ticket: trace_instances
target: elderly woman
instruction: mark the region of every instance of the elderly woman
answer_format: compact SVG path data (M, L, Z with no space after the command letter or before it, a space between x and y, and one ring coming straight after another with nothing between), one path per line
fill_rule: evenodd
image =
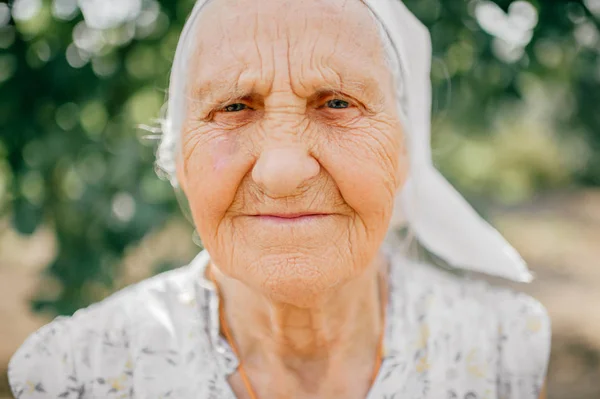
M398 0L198 0L180 39L173 66L164 136L157 161L185 194L205 249L189 265L137 284L68 318L59 318L32 335L10 361L9 380L16 398L384 398L537 399L541 395L550 349L549 320L542 306L531 298L488 285L468 270L525 282L531 277L517 253L465 203L431 165L429 145L430 91L430 41L425 29ZM409 259L397 229L404 224L426 248L453 267L448 270Z

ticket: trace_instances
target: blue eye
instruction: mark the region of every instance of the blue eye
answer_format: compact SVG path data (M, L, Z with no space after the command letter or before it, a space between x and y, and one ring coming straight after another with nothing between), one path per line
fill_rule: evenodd
M226 106L223 110L226 112L238 112L244 110L248 108L246 105L247 104L240 103L236 103Z
M351 105L346 101L338 99L333 99L331 100L330 100L326 103L327 107L334 109L344 109L349 107Z

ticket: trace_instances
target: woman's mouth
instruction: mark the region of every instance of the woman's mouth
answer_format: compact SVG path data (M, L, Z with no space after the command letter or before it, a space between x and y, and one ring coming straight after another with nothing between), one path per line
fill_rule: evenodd
M263 221L279 223L291 223L306 222L318 220L332 215L325 213L267 213L263 214L260 214L252 216Z

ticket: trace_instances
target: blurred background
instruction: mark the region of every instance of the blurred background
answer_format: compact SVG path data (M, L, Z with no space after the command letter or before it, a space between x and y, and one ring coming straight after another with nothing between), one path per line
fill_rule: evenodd
M11 397L5 375L9 357L29 334L58 314L69 314L127 285L154 274L187 263L199 249L193 242L191 225L182 215L169 183L156 177L153 162L157 142L156 119L165 100L169 70L181 27L194 2L190 0L17 0L0 6L0 399ZM538 277L534 283L520 288L545 303L553 321L553 351L549 373L549 399L600 399L600 119L600 0L556 1L508 1L406 0L407 5L431 29L434 47L434 155L437 166L486 218L518 248Z

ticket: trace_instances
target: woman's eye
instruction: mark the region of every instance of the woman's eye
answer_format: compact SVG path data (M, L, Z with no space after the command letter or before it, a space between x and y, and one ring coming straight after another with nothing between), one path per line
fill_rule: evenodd
M225 108L222 109L226 112L237 112L242 111L248 108L249 107L245 104L241 103L237 103L226 106Z
M333 100L329 100L326 104L327 107L334 109L342 109L349 108L350 104L346 101L338 99L331 99Z

